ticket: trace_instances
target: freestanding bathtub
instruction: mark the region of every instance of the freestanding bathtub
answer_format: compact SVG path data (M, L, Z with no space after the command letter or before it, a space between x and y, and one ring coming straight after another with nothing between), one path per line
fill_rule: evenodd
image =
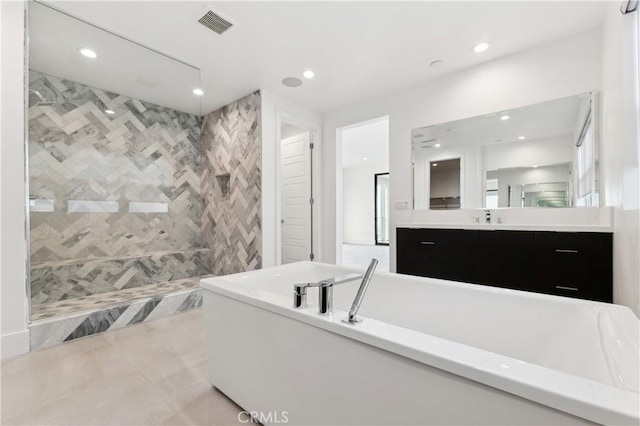
M355 326L342 323L360 283L356 281L334 288L335 311L331 317L317 314L317 292L309 288L308 309L293 309L292 294L294 283L312 282L361 270L306 261L257 271L202 280L211 383L264 424L356 425L361 424L638 424L640 420L639 366L639 321L627 307L490 287L376 272L360 310L361 323Z

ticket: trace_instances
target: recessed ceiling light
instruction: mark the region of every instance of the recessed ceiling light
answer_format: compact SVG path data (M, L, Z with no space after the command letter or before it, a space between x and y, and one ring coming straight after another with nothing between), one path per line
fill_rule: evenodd
M520 140L522 140L526 139L526 136L518 136L519 141Z
M367 157L362 157L363 160L367 160Z
M438 166L438 163L432 163L433 168L434 167Z
M534 165L531 167L535 168L538 168L538 165Z
M198 96L203 96L204 94L203 90L199 88L195 88L197 89L193 89L193 93Z
M84 56L88 58L96 58L97 56L96 52L91 49L87 48L78 48L79 52Z
M294 88L298 87L302 85L302 81L298 78L294 77L287 77L282 80L282 83L286 86L292 88Z
M442 60L435 60L431 62L430 65L431 68L437 68L443 65L444 61Z
M315 75L315 73L311 70L306 70L305 72L304 70L303 76L308 79L312 79Z
M114 115L116 113L112 110L108 109L104 111L105 113L110 115Z
M485 42L481 42L481 43L476 44L473 49L475 53L481 53L485 51L489 48L489 44Z
M500 119L501 120L503 121L511 119L510 118L510 116L505 114L501 116Z
M441 146L441 144L440 143L436 143L434 146L437 148Z

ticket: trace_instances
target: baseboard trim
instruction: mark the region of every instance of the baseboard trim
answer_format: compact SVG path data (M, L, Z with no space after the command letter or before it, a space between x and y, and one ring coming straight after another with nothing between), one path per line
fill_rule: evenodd
M25 330L17 332L4 334L0 336L0 358L3 360L29 352L30 341L29 330Z

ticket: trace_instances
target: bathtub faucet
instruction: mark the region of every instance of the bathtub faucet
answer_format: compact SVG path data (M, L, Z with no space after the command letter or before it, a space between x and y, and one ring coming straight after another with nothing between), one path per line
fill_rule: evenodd
M371 261L364 275L360 286L351 307L347 318L343 319L342 322L353 325L359 324L362 320L359 320L356 315L359 309L378 262L378 260L374 258Z
M341 284L361 279L363 275L354 273L336 277L316 282L296 284L294 286L294 308L307 308L307 289L313 287L319 287L319 299L320 303L319 314L327 314L331 312L332 304L332 289L333 285Z
M361 321L357 319L356 315L378 262L376 259L373 259L364 275L358 274L349 274L328 279L313 283L294 284L294 308L303 308L307 307L307 289L311 287L319 287L319 314L324 315L332 314L333 309L333 286L357 280L362 280L354 301L349 312L349 316L342 321L351 324L356 324Z

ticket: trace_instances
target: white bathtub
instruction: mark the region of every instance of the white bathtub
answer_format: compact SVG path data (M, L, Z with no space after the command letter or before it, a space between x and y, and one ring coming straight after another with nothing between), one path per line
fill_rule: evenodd
M359 270L317 263L304 262L250 272L202 280L211 383L245 409L259 414L263 423L342 425L363 424L586 424L590 422L609 424L636 424L640 423L639 362L639 321L629 309L620 306L496 288L384 273L375 273L358 315L365 321L355 326L342 323L360 282L353 282L336 287L334 295L335 311L331 317L317 315L317 289L309 289L309 307L302 310L292 308L293 283L313 282Z

